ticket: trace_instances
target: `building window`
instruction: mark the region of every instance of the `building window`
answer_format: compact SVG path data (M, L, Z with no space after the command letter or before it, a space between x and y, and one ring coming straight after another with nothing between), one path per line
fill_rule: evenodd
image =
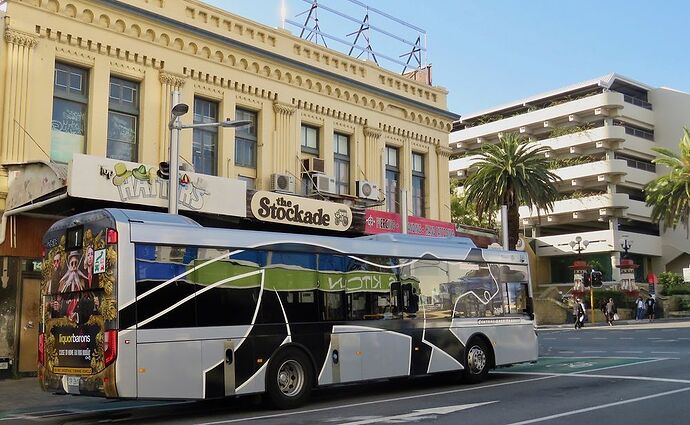
M193 129L193 154L192 159L195 172L210 175L217 175L217 163L218 127L206 127ZM214 123L218 122L218 103L197 97L194 97L194 124L207 123Z
M412 210L414 216L423 217L425 216L425 185L424 162L424 155L417 153L412 153Z
M257 148L257 129L256 131L257 116L257 112L236 108L235 120L250 120L252 125L236 128L235 133L235 165L250 168L256 168Z
M399 149L394 147L386 146L385 153L386 174L385 176L386 198L386 211L398 213L400 212L399 194L399 179L400 175L399 164Z
M334 153L335 176L337 191L338 194L349 194L350 190L349 181L350 183L350 167L349 144L349 136L342 134L334 133L334 141L333 139Z
M301 127L301 151L305 153L319 156L319 128L308 126L303 124Z
M71 160L74 153L85 153L88 98L88 70L56 62L54 76L54 88L50 159L56 162L65 163Z
M112 76L110 80L109 99L107 145L107 158L136 162L138 153L137 142L139 107L138 95L139 93L139 84L131 81L125 80Z

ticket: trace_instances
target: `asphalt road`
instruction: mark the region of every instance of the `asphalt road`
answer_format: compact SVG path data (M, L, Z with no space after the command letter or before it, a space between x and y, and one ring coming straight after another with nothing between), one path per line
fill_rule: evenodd
M134 401L82 402L83 398L45 395L65 400L57 410L36 406L0 416L0 425L7 423L81 423L113 422L134 423L225 424L243 423L268 424L341 424L356 425L393 423L474 424L639 424L690 424L690 322L589 328L578 331L567 328L540 330L540 361L534 365L523 365L493 371L486 382L476 385L465 385L448 376L374 383L321 390L316 392L307 406L293 411L277 411L264 407L256 397L222 401L175 403L143 403ZM70 402L79 402L78 407L71 406Z

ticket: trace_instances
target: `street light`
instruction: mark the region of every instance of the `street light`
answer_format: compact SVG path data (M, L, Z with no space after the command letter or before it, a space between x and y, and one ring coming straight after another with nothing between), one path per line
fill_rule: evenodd
M626 235L620 239L620 245L624 252L625 253L624 258L628 258L628 252L631 248L633 244L633 241L628 240Z
M574 241L569 242L570 247L578 253L578 257L582 258L581 257L581 252L586 249L589 244L589 240L583 240L581 236L577 236ZM592 322L594 322L594 305L593 288L591 280L590 281L589 288L590 292L590 296L591 318Z
M569 242L570 247L578 252L578 255L580 255L582 251L586 249L589 244L589 240L584 240L579 236L577 236L574 241ZM574 247L577 246L577 248Z
M172 102L174 105L171 111L171 118L168 126L171 132L171 140L169 164L170 169L169 174L168 213L173 214L178 214L179 159L179 143L180 133L182 129L195 128L207 128L212 127L235 128L242 127L253 124L251 120L234 120L226 119L224 122L185 124L180 123L180 117L189 111L189 105L179 102L180 95L178 91L174 91L172 95Z

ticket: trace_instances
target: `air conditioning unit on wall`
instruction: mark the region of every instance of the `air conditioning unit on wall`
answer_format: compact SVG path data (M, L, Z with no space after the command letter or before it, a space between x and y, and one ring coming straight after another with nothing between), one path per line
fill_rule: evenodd
M310 190L310 194L321 193L335 194L337 191L336 185L335 178L324 174L312 174L309 183Z
M271 185L270 187L272 191L281 192L291 193L295 193L295 181L294 177L290 175L275 173L271 175Z
M304 172L313 173L321 173L321 174L325 173L325 163L324 159L311 157L311 158L302 159L303 169Z
M374 183L367 181L361 180L356 181L356 193L358 197L366 199L378 201L380 194L378 185Z

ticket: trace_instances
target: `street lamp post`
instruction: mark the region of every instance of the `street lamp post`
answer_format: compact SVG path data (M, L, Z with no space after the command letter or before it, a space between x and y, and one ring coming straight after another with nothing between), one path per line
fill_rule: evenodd
M581 252L586 249L589 244L589 240L583 240L581 236L577 236L573 242L572 240L569 244L571 248L578 252L578 257L581 257ZM590 293L590 297L591 319L594 323L594 304L593 287L590 280L590 285L589 287Z
M235 128L242 127L253 124L251 120L233 120L227 119L224 122L188 124L181 124L180 117L189 111L189 106L180 102L180 95L179 91L173 91L172 96L172 104L174 105L171 111L171 118L168 126L171 132L171 139L169 163L169 176L168 211L171 214L178 214L178 208L179 168L179 143L180 133L182 129L195 128L207 128L212 127Z

